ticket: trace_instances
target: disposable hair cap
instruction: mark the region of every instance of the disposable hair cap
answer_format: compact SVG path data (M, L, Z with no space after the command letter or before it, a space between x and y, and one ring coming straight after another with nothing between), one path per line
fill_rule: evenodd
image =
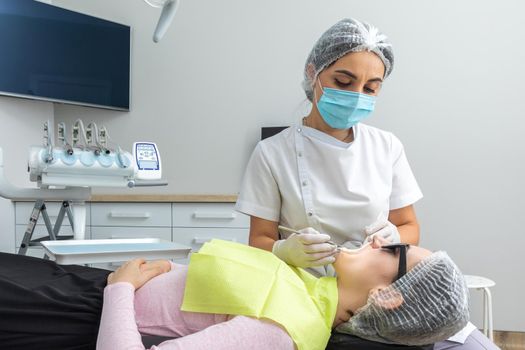
M384 289L370 295L367 304L358 310L350 320L338 326L336 330L340 332L352 334L365 339L386 343L409 345L425 345L444 340L455 334L465 326L469 320L468 303L468 291L464 277L458 268L445 252L435 252L420 262L404 276ZM393 300L402 297L402 303L396 307L384 307L385 301Z
M321 71L346 54L351 52L370 51L378 55L385 67L385 78L390 74L393 68L394 58L392 47L386 36L380 32L377 28L367 23L350 18L346 18L338 22L330 28L318 39L308 57L305 65L303 87L307 97L311 102L313 98L313 84ZM314 72L313 76L308 73L310 63L313 66Z

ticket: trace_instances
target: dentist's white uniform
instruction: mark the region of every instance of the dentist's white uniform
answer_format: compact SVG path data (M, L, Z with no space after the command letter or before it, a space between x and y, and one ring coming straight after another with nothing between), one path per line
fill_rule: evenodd
M354 138L353 143L344 143L318 130L301 125L293 126L272 137L259 142L249 161L236 206L237 210L243 213L279 223L292 228L299 229L310 226L321 232L329 234L335 243L359 246L365 238L364 227L373 223L381 212L388 216L389 211L413 204L423 197L408 162L401 142L393 134L358 122L353 128ZM469 322L466 327L448 340L436 343L435 350L454 348L459 350L498 349ZM330 264L324 267L308 268L315 276L331 275L335 272ZM289 237L289 232L280 232L283 238Z
M365 238L364 228L374 222L380 213L387 215L390 210L404 207L413 204L423 196L409 165L401 142L393 134L365 124L359 123L353 127L354 141L350 143L344 143L318 130L301 125L293 126L272 137L259 142L251 157L246 170L236 208L240 212L268 220L278 222L282 225L297 229L312 227L320 232L329 234L335 243L359 246ZM316 275L327 274L326 268L316 268ZM289 233L280 232L283 238L289 237Z

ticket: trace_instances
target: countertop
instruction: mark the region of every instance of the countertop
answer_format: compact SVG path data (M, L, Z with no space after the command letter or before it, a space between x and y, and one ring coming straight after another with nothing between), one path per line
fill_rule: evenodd
M196 203L200 202L219 203L235 203L237 199L237 195L205 194L173 194L161 195L157 194L147 195L142 194L138 195L121 195L113 194L104 195L94 194L88 202L167 202ZM26 199L18 199L15 198L11 201L30 201Z

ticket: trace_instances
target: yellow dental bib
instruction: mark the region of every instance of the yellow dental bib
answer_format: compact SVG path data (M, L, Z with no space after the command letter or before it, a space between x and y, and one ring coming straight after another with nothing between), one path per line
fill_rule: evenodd
M291 337L299 350L316 350L325 349L331 332L331 327L335 316L338 299L336 278L330 277L317 278L302 269L289 266L270 252L237 243L219 240L213 240L205 244L198 252L191 255L183 302L181 310L195 312L241 315L271 320L281 325Z

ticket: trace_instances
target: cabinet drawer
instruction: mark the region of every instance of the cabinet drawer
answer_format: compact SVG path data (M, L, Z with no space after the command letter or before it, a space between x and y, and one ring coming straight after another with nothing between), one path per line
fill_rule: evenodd
M113 239L136 238L157 238L162 239L167 241L171 241L171 228L169 227L108 227L91 227L91 239Z
M21 224L26 225L29 223L29 219L35 204L34 202L16 202L15 209L15 220L16 224ZM51 221L54 226L55 222L62 204L58 202L45 202L46 210ZM86 206L86 224L89 225L90 219L90 204L88 203L84 206ZM65 215L62 225L65 226L71 226L67 217ZM44 225L44 221L41 214L40 215L37 224L41 224Z
M39 258L44 258L45 252L43 248L41 247L31 247L27 249L25 256L29 256ZM15 253L16 254L18 254L18 246Z
M248 237L249 231L248 229L232 228L173 228L173 242L179 243L191 247L193 251L198 251L203 244L208 241L215 238L248 244Z
M29 256L39 258L43 258L45 254L44 249L41 247L30 247L26 252L26 256ZM18 249L17 252L18 254Z
M249 216L235 211L234 208L234 203L173 203L173 227L221 227L244 228L249 228Z
M171 228L167 227L92 227L92 239L114 239L137 238L157 238L169 241L171 241ZM116 270L124 262L111 262L109 263L102 263L92 264L93 267L111 270Z
M16 225L16 234L15 243L17 248L19 247L24 236L27 225ZM40 238L48 235L47 228L43 225L36 225L32 235L32 239ZM73 230L72 232L71 226L62 226L59 232L59 236L73 235ZM85 239L90 239L90 227L86 227L85 232Z
M171 203L91 203L91 226L142 226L171 227Z

